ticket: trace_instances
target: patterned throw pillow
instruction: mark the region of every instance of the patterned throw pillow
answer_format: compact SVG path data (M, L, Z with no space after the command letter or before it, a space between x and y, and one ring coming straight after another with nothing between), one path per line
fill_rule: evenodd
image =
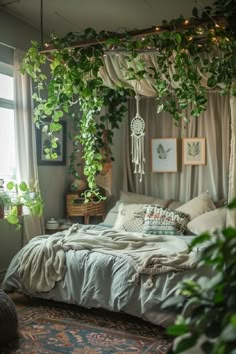
M185 214L181 212L167 208L163 208L156 206L150 205L145 207L146 211L145 215L143 228L143 232L147 234L164 235L179 235L183 234L187 227L187 223L189 222L189 217Z
M142 232L143 228L144 219L145 213L145 208L146 204L127 204L121 203L119 206L118 211L118 215L113 228L115 229L128 231L133 232Z

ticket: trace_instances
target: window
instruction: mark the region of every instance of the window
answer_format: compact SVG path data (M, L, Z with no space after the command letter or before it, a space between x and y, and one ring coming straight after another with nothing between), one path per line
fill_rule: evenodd
M13 67L0 61L0 178L2 178L6 181L10 179L15 178L16 170L15 140L14 115L14 97L13 74Z

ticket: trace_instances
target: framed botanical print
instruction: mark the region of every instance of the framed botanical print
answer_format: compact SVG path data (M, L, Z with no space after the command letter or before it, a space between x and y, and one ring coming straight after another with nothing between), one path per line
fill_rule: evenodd
M183 154L183 164L186 165L205 165L206 163L206 139L202 137L200 138L183 138L183 144L182 148Z
M57 159L47 159L46 156L45 150L46 148L50 148L51 144L50 140L47 134L43 132L42 128L38 129L36 127L36 131L37 153L37 159L38 165L65 165L66 163L66 122L62 121L60 123L62 127L60 131L54 133L54 134L58 140L57 141L57 146L54 150L56 151L54 151L57 155ZM50 122L46 122L46 124L50 124Z
M152 172L177 172L177 139L175 138L153 138L151 144L151 154L152 168Z

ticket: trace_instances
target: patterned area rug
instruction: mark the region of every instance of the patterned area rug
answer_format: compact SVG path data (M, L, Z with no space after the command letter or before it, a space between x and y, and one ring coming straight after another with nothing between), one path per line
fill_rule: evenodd
M84 354L124 354L128 353L139 354L166 354L171 345L171 339L166 335L164 329L128 315L108 312L108 311L97 309L88 310L80 307L57 303L49 301L33 300L31 305L19 310L18 309L19 329L19 338L17 342L12 344L8 348L0 349L0 354L15 353L28 353L32 354L36 353L45 354L57 353Z

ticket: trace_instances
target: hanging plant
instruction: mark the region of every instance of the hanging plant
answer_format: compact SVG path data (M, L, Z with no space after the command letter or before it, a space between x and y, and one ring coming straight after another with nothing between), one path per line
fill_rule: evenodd
M80 142L82 146L84 165L84 173L87 179L90 191L86 194L101 196L95 182L96 175L101 171L104 160L111 159L111 147L114 128L118 128L125 112L125 93L130 92L130 82L134 81L149 80L156 95L158 112L165 111L170 113L179 126L182 120L188 122L190 118L186 116L186 109L191 106L191 116L198 117L206 108L207 103L206 94L206 88L202 83L202 75L207 76L207 84L209 88L221 87L221 94L229 93L236 95L236 86L234 82L236 75L236 34L234 20L236 13L236 5L234 0L217 0L212 8L207 6L200 14L197 8L193 8L193 16L190 20L186 20L182 17L169 21L163 21L163 25L144 31L144 37L140 37L141 31L134 31L121 34L104 31L98 33L90 28L81 33L70 33L63 38L52 36L51 41L52 49L42 48L37 42L33 42L24 59L22 66L22 72L27 72L32 78L36 85L36 90L33 96L36 103L34 117L36 126L45 125L44 120L51 117L51 123L44 131L50 136L52 148L46 151L48 158L55 158L55 149L57 145L57 140L54 133L61 129L60 120L72 111L75 119L77 130L74 137L75 146L74 155ZM100 76L100 68L104 65L103 57L106 51L117 51L125 56L128 66L125 75L128 84L118 82L114 90L106 88ZM151 52L154 56L156 63L148 68L142 54ZM72 167L76 156L72 155L70 162L70 172L76 175L76 169ZM101 108L108 106L108 112L98 118ZM47 64L50 68L50 75L46 74L48 69Z

